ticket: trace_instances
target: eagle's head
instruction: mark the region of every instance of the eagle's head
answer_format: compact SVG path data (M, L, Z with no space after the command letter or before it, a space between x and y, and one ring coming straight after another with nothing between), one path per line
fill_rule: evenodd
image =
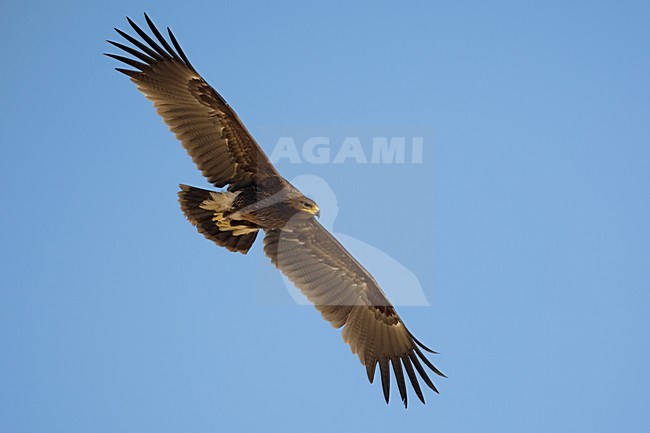
M320 209L318 205L312 200L304 196L293 198L292 203L294 208L300 212L304 212L315 216L320 218Z

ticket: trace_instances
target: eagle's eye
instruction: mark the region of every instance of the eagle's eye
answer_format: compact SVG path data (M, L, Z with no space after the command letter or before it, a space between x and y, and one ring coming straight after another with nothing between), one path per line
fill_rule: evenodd
M305 208L309 209L313 208L313 205L307 202L303 202L303 204Z

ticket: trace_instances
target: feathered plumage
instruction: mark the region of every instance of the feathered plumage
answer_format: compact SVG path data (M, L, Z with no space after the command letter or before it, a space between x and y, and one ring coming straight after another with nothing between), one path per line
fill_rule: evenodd
M389 401L391 367L395 376L402 401L407 404L406 376L420 400L425 402L418 375L432 391L438 392L426 370L445 377L426 357L422 351L434 353L412 335L372 276L314 217L320 213L317 206L280 175L230 106L196 71L168 28L169 44L145 13L145 17L153 38L127 17L129 23L140 39L115 29L131 46L116 42L108 42L133 57L111 54L106 54L134 69L116 68L128 76L154 105L158 113L176 136L208 181L217 188L227 187L227 191L210 191L182 185L179 198L183 212L205 237L230 250L245 253L252 247L259 230L265 231L264 250L275 266L297 286L334 327L343 329L342 336L366 368L371 383L378 364L385 400Z

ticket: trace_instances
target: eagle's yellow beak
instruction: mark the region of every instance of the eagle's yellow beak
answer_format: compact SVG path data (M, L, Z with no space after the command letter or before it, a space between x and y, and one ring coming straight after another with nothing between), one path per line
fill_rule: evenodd
M315 204L312 208L308 209L306 209L307 212L313 214L315 217L320 218L321 212L320 213L320 208L316 205Z

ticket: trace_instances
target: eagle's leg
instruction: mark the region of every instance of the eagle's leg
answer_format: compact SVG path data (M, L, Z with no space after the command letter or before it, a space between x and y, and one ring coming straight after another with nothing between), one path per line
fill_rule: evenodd
M240 236L258 231L260 227L243 219L239 213L233 210L233 204L239 193L226 192L211 192L210 197L201 204L202 209L214 211L212 219L216 224L220 231L231 231L234 236Z
M221 218L217 218L217 215L215 215L217 225L221 231L232 231L234 236L239 236L258 231L260 227L254 224L244 220L236 220L232 219L227 216L224 217L222 213Z

